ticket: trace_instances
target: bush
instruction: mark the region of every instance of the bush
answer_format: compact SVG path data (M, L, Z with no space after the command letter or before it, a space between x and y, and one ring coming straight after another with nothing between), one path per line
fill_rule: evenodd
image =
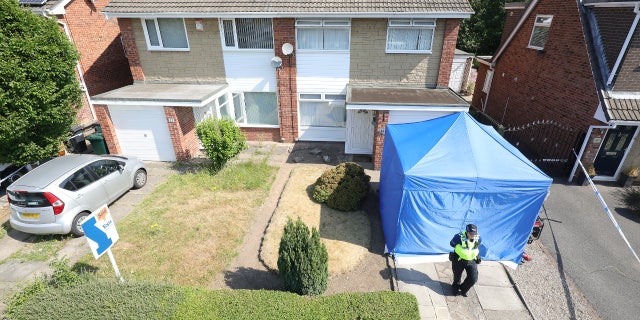
M324 172L317 180L314 185L313 194L313 198L320 203L325 203L331 208L343 211L351 211L356 210L361 200L365 198L369 189L370 176L366 175L363 168L358 164L351 162L346 162Z
M328 273L328 254L325 245L321 242L319 234L317 230L313 228L309 237L309 228L299 219L294 223L289 217L283 233L280 244L277 264L279 270L279 274L285 286L286 290L303 295L318 295L323 293L327 289Z
M623 200L627 207L631 210L637 213L640 213L640 188L636 187L631 187L629 188L625 188L622 192Z
M229 119L214 119L210 118L203 121L197 125L196 132L204 147L206 155L212 162L212 168L216 171L220 170L226 163L230 159L236 155L241 151L247 148L245 135L235 123Z

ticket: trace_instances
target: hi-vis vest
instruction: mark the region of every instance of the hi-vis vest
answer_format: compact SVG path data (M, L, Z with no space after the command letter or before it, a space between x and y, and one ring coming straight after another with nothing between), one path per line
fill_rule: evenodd
M468 240L464 231L459 234L461 242L461 244L457 244L454 249L454 250L459 257L458 261L459 260L475 260L479 254L478 243L476 240L472 241ZM480 235L476 235L476 239L478 239Z

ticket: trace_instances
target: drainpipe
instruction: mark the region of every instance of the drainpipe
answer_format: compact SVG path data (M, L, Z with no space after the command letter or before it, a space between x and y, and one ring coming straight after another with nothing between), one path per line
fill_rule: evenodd
M634 13L636 13L634 20L619 54L610 74L606 86L610 86L616 74L622 59L624 56L638 23L640 19L640 4L636 4L634 8Z
M76 68L80 78L82 90L84 92L94 121L97 119L91 98L90 97L83 74L82 69L80 64L80 60L76 61ZM68 25L63 22L57 20L57 23L61 25L65 31L65 32L69 39L73 42Z

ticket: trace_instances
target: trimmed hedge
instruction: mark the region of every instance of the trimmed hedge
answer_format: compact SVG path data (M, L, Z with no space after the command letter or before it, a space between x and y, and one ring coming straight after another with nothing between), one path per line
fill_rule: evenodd
M6 312L7 319L187 319L314 319L420 319L416 297L411 294L389 291L365 293L344 293L327 296L310 297L279 291L253 290L210 290L199 288L174 286L150 283L130 282L120 283L115 280L94 280L71 287L49 287L31 296L29 300L17 306L13 305Z
M321 242L319 234L316 228L312 229L310 237L309 234L309 229L299 218L295 223L289 218L283 232L280 243L277 263L280 276L285 286L286 290L303 295L318 295L326 291L328 278L328 253L325 245Z
M353 211L357 209L360 203L367 195L369 187L370 176L366 175L363 167L353 162L346 162L324 172L317 180L314 185L313 194L313 198L320 203L325 203L331 208L342 211Z

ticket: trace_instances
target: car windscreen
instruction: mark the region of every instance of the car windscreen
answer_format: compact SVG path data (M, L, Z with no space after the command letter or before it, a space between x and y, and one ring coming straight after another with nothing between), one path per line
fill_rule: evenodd
M11 204L22 207L45 207L51 205L43 193L39 192L35 192L13 191L7 190L7 195L9 198Z

